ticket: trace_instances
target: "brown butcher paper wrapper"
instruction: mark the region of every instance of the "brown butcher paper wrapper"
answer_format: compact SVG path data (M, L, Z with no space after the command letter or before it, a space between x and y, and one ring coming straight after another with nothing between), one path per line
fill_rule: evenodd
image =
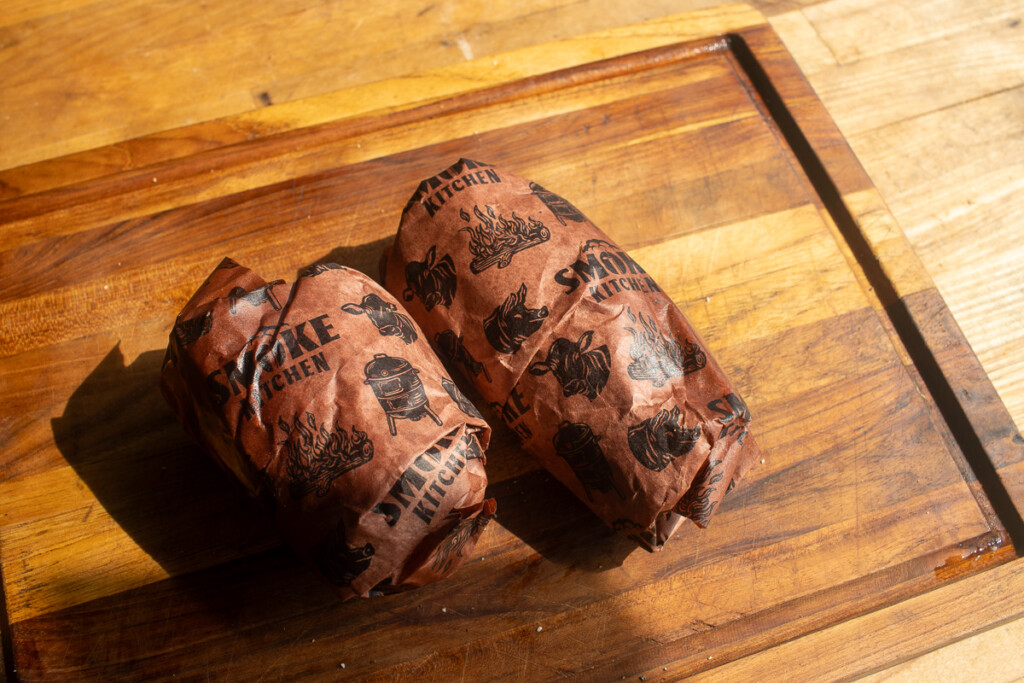
M608 524L648 549L659 548L686 517L704 527L727 490L761 455L748 431L749 411L684 315L646 272L569 202L539 185L489 165L464 159L421 184L405 208L395 243L381 261L385 287L403 302L447 363L463 371L540 462Z
M202 285L176 320L161 373L161 390L190 435L271 510L286 541L346 599L419 586L447 576L463 563L494 511L494 501L483 499L486 482L483 452L490 439L490 427L454 385L416 326L391 296L363 274L332 264L313 265L293 284L267 281L226 258Z

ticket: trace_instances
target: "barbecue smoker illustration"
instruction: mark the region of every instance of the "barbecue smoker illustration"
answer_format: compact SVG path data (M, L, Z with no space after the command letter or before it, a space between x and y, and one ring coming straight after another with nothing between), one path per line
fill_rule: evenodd
M471 224L459 230L470 233L469 249L474 257L470 265L472 273L477 274L496 264L499 269L508 266L513 256L519 252L550 240L550 230L540 222L530 217L525 221L512 212L510 220L495 212L494 207L486 206L486 212L481 211L479 206L474 206L473 212L479 222L475 227ZM470 224L472 219L464 209L460 209L460 218Z
M588 501L593 502L592 490L608 493L613 492L624 500L626 496L613 479L612 472L599 443L601 437L594 434L590 426L586 424L563 421L553 439L553 444L557 455L564 458L583 486Z
M652 471L660 472L670 465L675 459L691 451L702 437L700 424L689 430L680 424L681 413L679 407L673 407L671 411L662 409L654 416L628 429L628 443L632 452L639 463Z
M663 386L668 379L698 371L706 366L706 356L701 347L685 339L685 346L681 347L678 341L667 339L655 325L652 319L640 313L638 317L627 307L627 316L635 325L639 322L639 330L630 327L624 328L634 336L629 352L632 361L627 370L630 377L637 381L650 380L656 388Z
M364 367L365 381L371 388L386 416L391 436L397 435L396 421L401 418L416 421L427 415L439 426L444 423L430 408L422 383L418 376L419 372L407 360L379 353Z
M370 461L373 456L373 444L365 432L360 431L353 426L351 435L336 424L331 432L323 422L318 427L316 418L311 412L305 412L305 420L295 413L292 425L279 416L277 425L288 437L279 443L285 455L285 467L290 479L289 490L293 498L297 499L315 491L317 497L325 496L335 478Z

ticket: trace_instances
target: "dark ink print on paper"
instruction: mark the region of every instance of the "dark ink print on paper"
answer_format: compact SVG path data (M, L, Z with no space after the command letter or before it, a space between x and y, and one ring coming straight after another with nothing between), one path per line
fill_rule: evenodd
M408 317L402 313L398 312L396 304L387 301L375 293L370 293L365 295L359 304L347 303L341 307L343 311L353 315L360 315L365 314L378 330L382 336L397 336L408 345L417 340L417 335L414 324Z
M251 291L247 291L239 285L229 291L228 296L230 307L230 314L235 315L238 311L238 307L240 303L245 303L253 307L257 307L261 306L265 303L269 303L275 311L281 311L281 305L273 290L274 286L280 283L269 283L269 284Z
M339 476L372 460L373 454L373 444L366 434L353 426L350 434L336 423L330 431L322 421L318 426L315 415L307 411L303 418L296 413L291 424L279 416L277 425L287 437L277 444L281 447L289 480L289 493L297 499L314 492L318 498L326 496L333 481Z
M201 337L210 332L212 328L212 312L208 311L202 315L188 320L177 322L173 329L173 334L178 341L182 348L187 348Z
M527 288L524 282L515 292L508 295L501 305L495 308L491 315L484 320L483 327L485 335L492 347L502 353L515 353L520 349L523 342L540 328L544 320L548 315L548 308L544 306L537 308L530 308L525 305Z
M573 205L562 197L554 193L547 190L535 182L530 182L529 187L533 194L539 198L563 226L567 225L566 221L583 222L587 220L583 213Z
M553 438L553 443L556 455L563 458L572 470L583 487L588 501L593 502L593 490L608 494L614 493L623 500L627 497L614 480L611 468L600 445L601 437L595 434L589 425L582 423L574 423L563 421Z
M717 469L723 464L719 460L708 460L694 478L701 483L686 494L680 504L681 515L689 518L702 527L706 526L713 514L717 502L711 500L711 495L724 476L723 470Z
M368 568L375 553L373 545L369 543L356 547L349 547L343 522L339 522L335 529L317 544L310 548L310 557L314 565L329 582L339 587L347 587Z
M325 262L323 263L316 263L308 266L302 270L299 274L300 277L315 277L323 273L334 270L347 270L346 268L336 263L330 262Z
M706 355L698 345L687 340L682 347L678 341L666 337L657 327L651 317L645 317L642 312L636 315L627 307L627 316L636 327L624 328L634 336L629 352L632 361L626 370L632 379L640 381L651 381L655 387L662 387L668 379L695 372L706 366Z
M473 256L470 266L472 273L477 274L495 265L499 268L507 267L516 253L550 240L550 231L541 222L529 217L524 220L511 211L510 218L506 218L488 205L483 212L479 206L474 206L473 212L477 220L475 226L470 215L462 208L459 214L462 220L470 224L459 230L469 233L469 249Z
M744 401L738 394L729 393L708 403L707 407L718 415L717 419L723 424L718 436L719 440L731 435L737 435L737 443L742 444L748 432L748 427L751 417L750 413Z
M670 410L662 409L655 415L628 429L628 441L631 451L640 464L653 471L660 472L670 465L675 459L691 451L701 438L701 425L688 429L680 423L681 414L679 407L674 407Z
M551 372L563 389L564 396L568 397L578 394L584 394L592 401L600 394L608 380L610 372L610 354L606 344L588 351L593 335L593 331L587 331L575 342L565 338L558 338L549 346L547 358L530 366L530 373L536 375L543 375Z
M448 572L459 558L464 558L463 551L476 530L484 528L488 523L490 518L485 517L461 519L453 528L438 547L437 551L432 564L432 571L444 574Z
M459 389L455 382L447 378L441 378L442 386L462 412L469 416L480 419L484 419L475 406Z
M457 280L454 262L448 253L436 260L436 247L432 246L428 249L424 261L410 261L406 266L406 288L403 292L404 301L411 301L414 296L419 298L428 312L438 305L450 306L456 292Z
M449 329L436 334L434 338L434 343L439 357L446 363L450 365L459 364L469 376L476 377L482 373L487 381L491 382L490 375L482 362L476 360L465 346L461 336L456 335L454 331Z
M444 423L431 409L419 373L407 360L382 353L378 353L364 368L365 379L364 383L370 386L384 412L391 436L397 435L397 421L403 419L417 421L424 417L428 417L440 426Z

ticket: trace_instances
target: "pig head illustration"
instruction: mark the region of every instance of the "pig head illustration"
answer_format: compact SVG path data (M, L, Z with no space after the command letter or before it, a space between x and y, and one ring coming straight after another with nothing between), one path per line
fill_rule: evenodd
M530 372L535 375L543 375L549 372L553 374L563 389L564 396L568 397L578 394L584 394L592 401L600 394L607 382L610 372L610 355L606 344L588 351L593 335L593 331L587 331L575 342L565 338L558 338L549 347L547 359L537 362L530 366Z
M402 339L406 344L410 344L417 339L417 333L411 320L404 314L397 312L397 306L385 300L373 292L364 296L360 304L346 303L341 307L345 312L355 315L365 314L378 330L382 336L396 336Z
M423 302L425 308L428 312L436 305L450 306L456 291L457 281L454 264L450 255L446 254L435 262L436 248L432 245L428 250L424 261L410 261L406 267L406 279L407 287L403 292L403 298L407 301L411 301L415 295Z
M505 353L514 353L518 351L525 339L538 330L548 314L548 308L544 306L540 308L528 308L525 304L527 289L524 282L517 291L510 294L484 321L484 332L489 342L497 351Z

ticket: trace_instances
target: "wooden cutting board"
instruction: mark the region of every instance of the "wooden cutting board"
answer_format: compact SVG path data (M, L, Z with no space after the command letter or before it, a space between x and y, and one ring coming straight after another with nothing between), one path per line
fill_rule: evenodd
M907 637L928 633L921 600L1017 557L1012 540L1024 541L1024 443L927 275L842 137L770 27L749 8L733 5L430 71L0 173L0 439L0 541L7 676L27 680L202 678L233 680L357 677L386 680L541 680L577 674L588 680L675 678L714 668L820 630L825 651L818 673L857 671L857 653L832 647L828 627L905 600ZM659 554L646 554L610 533L524 452L498 420L487 468L499 512L468 564L449 580L401 595L342 604L276 540L265 518L187 439L156 390L159 365L175 313L225 254L268 277L291 279L304 264L327 257L372 274L415 184L462 156L503 166L569 198L638 260L686 312L747 401L765 458L726 499L707 531L687 526Z

